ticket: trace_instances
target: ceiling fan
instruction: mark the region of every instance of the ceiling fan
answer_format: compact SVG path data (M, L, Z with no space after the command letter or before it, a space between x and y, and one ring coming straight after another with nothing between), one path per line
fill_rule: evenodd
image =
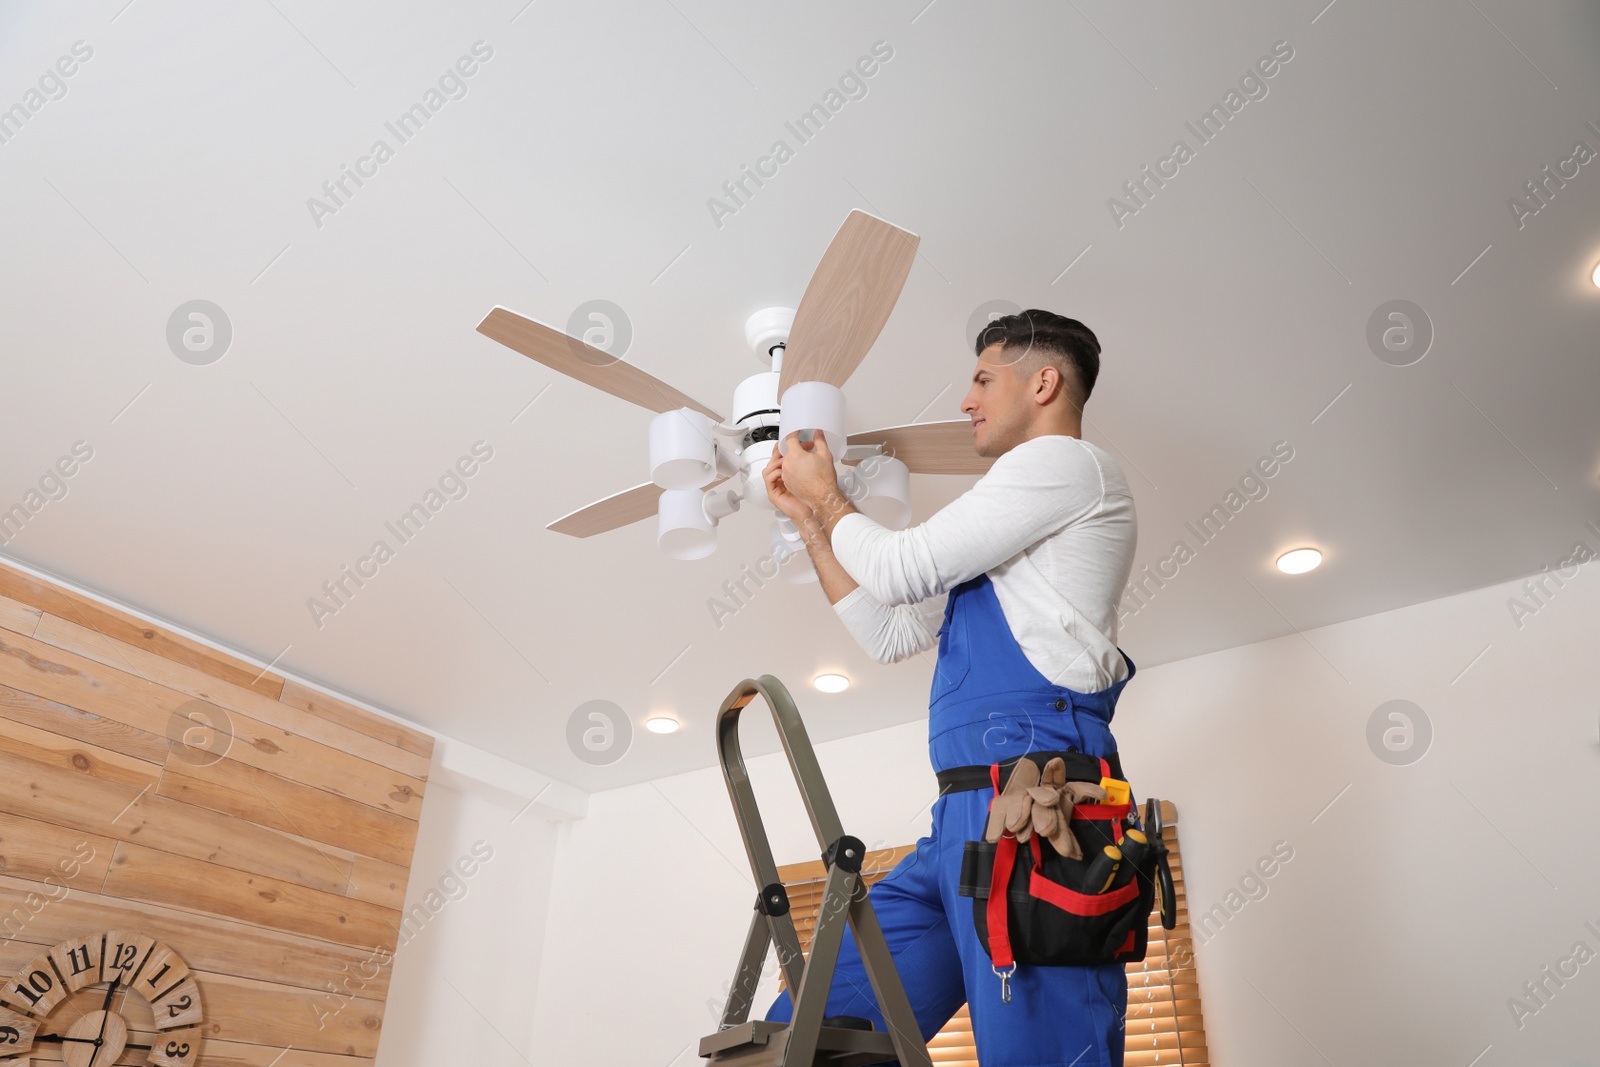
M856 209L839 229L814 272L797 309L767 308L748 319L745 332L758 357L770 360L771 370L747 378L736 387L730 420L650 374L560 330L497 306L477 325L478 332L572 378L658 413L650 425L651 479L551 521L547 529L577 537L588 537L658 515L658 547L676 559L700 559L715 550L715 525L745 499L766 500L762 474L775 441L785 449L787 434L800 429L802 441L821 431L842 463L868 473L846 470L841 478L856 507L885 524L902 529L910 519L908 473L982 474L993 461L975 452L970 419L923 423L845 434L843 385L871 348L897 301L916 254L919 237ZM793 523L780 515L774 529L774 547L800 545ZM737 478L736 486L719 489L723 482Z

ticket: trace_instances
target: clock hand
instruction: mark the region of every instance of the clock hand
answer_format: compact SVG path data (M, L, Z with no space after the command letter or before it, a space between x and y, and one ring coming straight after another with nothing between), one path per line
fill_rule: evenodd
M109 989L102 1010L104 1012L109 1012L110 1006L123 976L120 972ZM104 1027L102 1025L102 1037Z
M51 1035L37 1035L34 1039L35 1043L69 1042L95 1044L95 1039L81 1038L77 1038L61 1035L49 1034Z
M106 1026L110 1016L109 1009L123 975L119 973L108 991L102 1011L102 1021L99 1033L94 1042L95 1048L91 1056L88 1067L94 1067L95 1062L103 1046L103 1040Z

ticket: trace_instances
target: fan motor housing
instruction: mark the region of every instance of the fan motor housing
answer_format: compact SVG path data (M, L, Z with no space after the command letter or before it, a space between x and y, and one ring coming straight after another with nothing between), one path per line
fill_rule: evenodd
M796 313L792 308L765 308L747 318L745 330L747 342L758 357L764 360L772 359L774 349L786 344Z
M780 417L777 392L781 375L778 371L759 373L745 379L736 387L733 400L733 424L746 431L745 444L756 440L776 440ZM771 426L771 434L757 434L753 432Z
M763 473L779 434L780 410L777 401L780 372L773 371L756 374L742 381L735 389L732 424L743 431L738 448L738 462L746 482L746 493L760 500L765 496Z

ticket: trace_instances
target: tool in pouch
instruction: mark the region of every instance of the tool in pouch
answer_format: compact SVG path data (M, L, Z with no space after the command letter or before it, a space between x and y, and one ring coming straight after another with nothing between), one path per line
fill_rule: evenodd
M1010 980L1019 964L1066 966L1140 961L1145 957L1149 917L1159 894L1163 925L1170 930L1176 924L1175 901L1159 819L1159 802L1151 798L1141 821L1128 782L1114 776L1109 761L1074 751L1066 753L1036 753L1044 768L1026 756L987 767L993 792L984 840L965 842L959 894L973 898L973 922L1001 983L1001 1000L1011 1002Z

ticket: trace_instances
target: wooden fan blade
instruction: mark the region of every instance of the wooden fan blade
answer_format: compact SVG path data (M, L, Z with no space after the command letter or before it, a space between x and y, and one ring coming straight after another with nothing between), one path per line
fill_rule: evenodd
M884 453L903 461L913 473L955 474L982 474L988 471L993 462L993 458L977 455L971 420L963 420L915 424L852 434L847 438L850 445L879 444L884 446Z
M618 493L574 511L548 524L546 529L580 538L588 537L640 521L656 513L660 494L665 490L652 481Z
M877 338L898 299L914 259L920 237L856 209L846 219L820 261L799 304L782 359L778 399L797 381L821 381L840 387L856 369Z
M659 497L664 490L652 481L623 491L574 511L548 524L546 529L580 538L585 538L630 524L654 516L657 512ZM719 478L704 487L711 490L727 478Z
M637 367L549 326L497 305L476 327L479 332L546 366L608 393L656 412L665 412L687 407L698 411L720 423L723 419L716 412Z

